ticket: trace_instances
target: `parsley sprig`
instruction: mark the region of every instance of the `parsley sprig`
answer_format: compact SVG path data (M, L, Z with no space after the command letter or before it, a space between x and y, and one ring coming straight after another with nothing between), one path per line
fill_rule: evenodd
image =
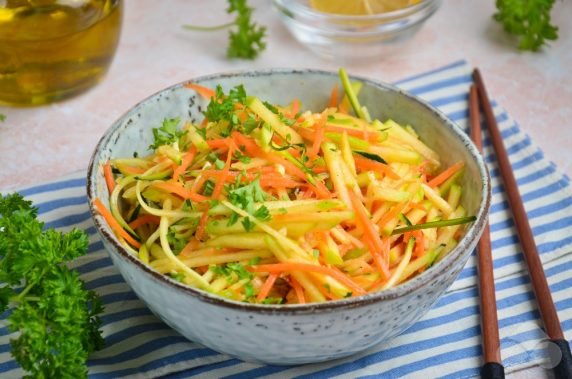
M255 276L247 270L242 264L238 262L228 263L224 265L217 266L213 265L208 268L217 275L226 278L227 282L232 283L241 280L245 280L246 282L244 285L245 301L250 300L255 294L254 288L251 281Z
M171 119L165 118L162 123L161 127L152 129L154 140L153 144L149 145L149 149L156 149L163 145L169 145L173 143L178 141L187 131L178 130L178 126L180 123L180 118L172 118Z
M494 19L502 24L505 31L518 37L519 39L519 49L536 51L547 42L545 40L556 40L558 37L558 28L551 24L550 12L555 2L554 0L496 0L497 13L494 14Z
M204 113L205 117L211 122L216 122L226 120L232 125L238 124L239 122L235 115L235 104L240 103L244 104L247 96L243 85L239 85L230 90L228 94L225 94L221 86L217 85L215 92L215 98L212 97Z
M78 272L67 267L67 263L87 252L88 238L84 232L76 229L64 234L48 229L44 230L44 224L37 220L37 210L18 193L0 197L0 283L5 283L0 289L0 313L11 310L7 318L9 331L19 332L18 337L11 340L11 353L22 368L35 378L78 378L87 376L86 360L90 353L103 347L103 340L99 329L101 324L99 315L103 310L102 304L96 292L86 290Z
M253 130L261 126L262 122L256 119L252 114L248 114L246 120L241 121L236 112L236 104L245 104L247 96L245 89L243 85L239 85L229 90L229 94L225 94L221 86L217 86L215 90L215 97L211 98L209 103L203 113L209 122L228 122L228 126L226 130L221 132L221 136L228 136L233 130L237 130L247 135L251 134Z
M271 217L269 211L265 205L256 208L255 204L266 200L268 196L261 186L258 178L248 184L229 189L228 194L229 201L233 204L249 213L253 217L261 221L268 221ZM248 231L252 230L255 226L248 216L242 220L242 224L245 230ZM239 220L239 215L233 212L228 223L229 226L234 224Z
M228 0L228 7L226 11L229 14L236 14L234 21L226 24L212 27L206 27L191 25L185 25L185 29L204 31L213 31L235 27L229 31L229 41L227 49L227 58L255 59L266 47L266 43L264 39L266 36L266 27L259 25L252 21L252 14L253 8L249 6L246 0Z

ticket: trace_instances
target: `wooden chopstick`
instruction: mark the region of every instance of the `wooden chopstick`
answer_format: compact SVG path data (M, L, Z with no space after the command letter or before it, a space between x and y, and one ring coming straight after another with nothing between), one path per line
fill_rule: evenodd
M552 370L557 378L572 378L572 356L569 345L564 337L549 287L545 275L525 209L517 185L503 142L482 77L478 69L475 69L473 75L482 109L484 113L490 137L493 145L514 221L523 251L524 256L543 323L548 337L560 349L561 359Z
M504 378L504 366L502 365L497 313L494 276L489 224L488 221L482 235L478 243L478 270L482 339L482 344L484 359L484 363L480 370L481 378L486 379L499 379ZM470 89L469 106L470 124L471 138L481 153L483 152L482 142L478 96L476 87L473 84Z

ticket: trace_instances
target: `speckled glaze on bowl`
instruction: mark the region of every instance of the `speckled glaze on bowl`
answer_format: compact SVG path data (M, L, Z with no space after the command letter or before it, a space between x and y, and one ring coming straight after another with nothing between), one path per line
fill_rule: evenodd
M151 129L158 126L165 117L178 117L195 121L201 121L206 102L182 84L177 84L151 96L135 106L114 123L98 143L88 169L87 191L93 219L112 260L130 286L156 315L184 336L220 352L248 361L282 365L299 364L329 360L351 355L388 340L404 331L425 314L436 300L453 282L465 264L483 230L490 201L489 177L481 156L465 134L441 113L418 99L392 86L361 78L357 78L365 83L359 98L374 117L383 120L391 118L400 123L413 125L422 139L440 154L445 165L461 160L466 163L463 181L463 205L469 213L477 216L477 221L471 225L455 249L439 262L418 276L392 289L359 297L318 304L290 305L256 305L232 301L189 287L158 273L142 263L123 248L107 224L92 206L93 198L100 198L107 205L107 191L100 163L112 158L147 154L152 137ZM299 98L307 109L320 110L326 105L331 87L339 80L336 73L311 70L265 70L214 75L193 79L192 82L211 87L219 84L226 90L243 83L248 93L277 104L287 104L294 97Z

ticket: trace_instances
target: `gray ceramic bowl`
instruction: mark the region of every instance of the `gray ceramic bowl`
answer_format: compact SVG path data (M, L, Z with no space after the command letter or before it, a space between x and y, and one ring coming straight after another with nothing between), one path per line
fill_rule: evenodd
M465 264L484 228L490 200L490 182L482 157L464 133L441 113L420 100L392 86L357 77L365 83L359 98L374 117L383 120L391 118L400 123L413 125L422 139L440 154L445 166L460 160L466 162L463 204L469 214L477 215L477 221L470 226L456 248L438 263L415 278L387 291L327 303L298 305L254 305L227 300L184 285L147 267L123 248L101 216L95 211L91 203L97 196L107 205L107 191L100 163L112 158L130 156L135 152L146 155L152 139L151 127L157 127L165 117L178 117L200 120L207 102L179 83L153 95L132 108L113 124L97 145L88 170L87 191L93 219L112 260L130 286L157 316L184 336L220 352L248 361L285 365L324 361L351 355L398 335L426 313L439 296L451 285ZM214 88L218 83L226 90L243 83L248 93L277 104L286 104L295 96L309 109L319 110L326 104L329 92L339 77L334 73L310 70L265 70L214 75L198 78L191 81Z

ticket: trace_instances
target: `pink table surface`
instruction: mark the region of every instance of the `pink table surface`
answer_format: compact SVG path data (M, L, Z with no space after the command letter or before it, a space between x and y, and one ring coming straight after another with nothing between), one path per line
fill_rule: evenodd
M207 34L185 31L179 26L186 23L217 24L226 20L225 1L173 0L168 1L126 0L123 32L115 60L107 76L97 87L71 100L35 108L0 108L7 118L0 126L0 188L5 189L33 184L85 168L97 141L114 120L130 107L147 96L167 86L196 76L230 70L275 67L307 67L335 70L344 64L351 73L390 82L464 58L480 68L486 80L490 95L499 101L564 173L570 176L572 172L569 148L572 142L572 128L568 127L572 116L572 23L568 22L572 11L572 2L558 1L553 12L554 21L560 28L560 40L537 54L520 52L508 44L509 39L491 18L494 11L494 0L475 2L468 0L444 1L440 9L414 38L404 43L401 51L379 60L352 65L337 61L326 61L312 54L296 42L280 22L269 1L259 0L250 2L256 7L255 18L268 26L268 48L257 61L225 60L226 32Z
M217 24L226 20L225 1L173 0L166 1L146 0L126 1L123 33L114 63L104 81L88 92L71 100L37 108L0 108L8 119L0 125L0 189L6 189L33 184L86 168L96 143L111 123L130 107L147 96L167 86L196 76L231 70L276 67L306 67L335 70L344 64L351 73L390 82L462 59L480 68L487 82L489 94L502 104L561 171L570 176L572 172L569 148L572 143L572 129L569 125L572 115L572 24L568 21L572 12L572 2L558 1L553 12L554 21L560 28L560 40L537 54L520 52L509 44L509 39L491 19L494 9L494 1L475 1L467 0L445 1L440 9L414 38L403 44L400 52L375 61L353 65L337 61L326 61L308 52L291 37L271 8L269 0L250 0L256 8L255 18L268 26L268 48L256 62L225 60L226 32L211 34L194 33L182 30L180 24ZM548 374L539 368L513 374L514 377L543 377Z
M324 60L310 53L292 38L271 8L269 0L250 1L256 8L255 18L268 26L268 48L257 61L225 60L226 32L208 34L184 31L179 26L185 23L215 24L226 20L225 1L173 0L168 1L130 0L125 3L124 28L115 60L105 80L90 91L68 101L35 108L0 108L8 119L0 125L0 189L32 184L85 168L97 141L114 120L130 107L147 96L167 86L196 76L230 70L275 67L307 67L335 70L345 62ZM499 101L552 160L569 176L572 171L571 153L572 133L569 123L572 118L572 43L571 2L558 1L553 12L554 21L560 28L560 39L550 47L537 54L520 52L509 45L509 39L491 18L494 11L494 1L443 1L441 9L434 15L414 38L403 44L401 52L375 61L365 62L348 67L351 73L390 82L464 58L482 70L490 95Z

